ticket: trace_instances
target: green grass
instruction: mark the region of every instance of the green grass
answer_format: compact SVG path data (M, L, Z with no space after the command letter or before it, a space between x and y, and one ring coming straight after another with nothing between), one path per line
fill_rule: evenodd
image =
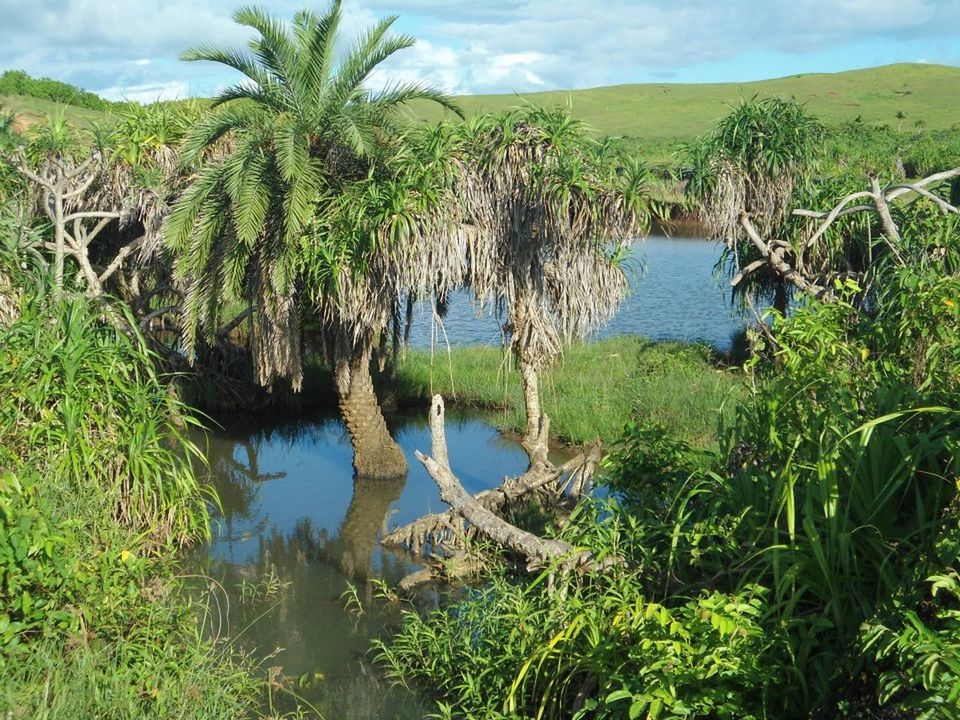
M544 409L551 419L551 436L556 439L580 445L599 437L607 443L616 440L630 419L657 422L693 444L701 446L714 445L720 407L733 408L741 388L737 372L717 367L707 347L670 343L654 343L635 336L623 336L570 347L556 365L541 376L541 390ZM439 393L456 405L497 409L499 424L506 431L519 431L525 422L519 373L508 368L499 347L473 346L452 350L449 364L444 351L436 354L431 368L429 352L411 352L398 369L396 387L397 400L402 403L424 402L432 393Z
M77 127L88 128L95 124L113 123L113 115L106 111L101 111L77 107L42 99L24 96L0 96L0 109L11 111L17 115L21 123L32 125L62 113L69 122Z
M687 84L672 83L631 84L570 91L563 90L537 93L464 96L456 98L468 115L481 111L497 111L529 102L549 105L570 104L574 115L592 125L603 135L622 136L651 145L654 157L669 155L669 140L689 140L709 130L740 97L763 96L795 97L827 124L839 124L860 117L864 123L898 126L897 113L904 112L903 131L913 130L915 121L922 120L930 130L952 128L960 116L960 67L926 64L898 64L836 73L814 73L746 83ZM34 120L62 108L70 119L82 125L108 120L110 114L66 106L39 99L23 97L0 97L1 104ZM442 111L427 103L413 105L415 115L436 120Z
M574 115L593 126L603 135L628 137L646 141L690 139L706 132L729 111L727 105L753 95L791 97L807 104L810 111L828 124L839 124L860 117L867 124L886 124L896 129L898 110L906 114L903 130L913 129L916 120L924 120L928 129L949 129L960 118L960 67L927 64L897 64L873 68L836 73L814 73L746 83L686 84L669 83L624 85L569 91L458 97L458 101L468 115L481 111L496 111L528 102L547 105L570 104ZM426 118L437 118L440 111L424 105L415 109Z

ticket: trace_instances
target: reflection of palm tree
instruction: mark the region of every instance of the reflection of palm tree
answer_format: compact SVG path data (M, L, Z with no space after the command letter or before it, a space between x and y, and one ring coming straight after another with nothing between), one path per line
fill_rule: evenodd
M326 554L342 571L349 578L365 579L372 574L372 555L391 504L400 496L406 481L406 476L390 480L375 480L355 476L352 499L340 528L339 536L326 546Z
M286 477L286 472L264 473L260 471L257 446L249 440L235 442L225 439L209 437L207 455L210 481L219 494L223 518L229 521L235 516L243 518L249 517L249 508L257 493L258 484L265 481ZM235 455L237 447L243 447L246 457L246 464L237 460Z
M223 532L219 539L226 541L231 547L236 538L234 523L238 519L250 519L250 507L257 495L259 482L286 477L286 472L262 473L259 466L258 443L247 438L236 441L230 438L208 435L199 443L206 448L207 467L197 470L216 491L219 499L219 510L220 520L223 524ZM239 447L243 447L246 458L246 465L237 459L236 454Z

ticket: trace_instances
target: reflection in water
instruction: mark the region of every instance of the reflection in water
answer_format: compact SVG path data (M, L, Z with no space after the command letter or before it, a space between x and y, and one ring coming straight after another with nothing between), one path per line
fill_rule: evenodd
M325 678L314 687L298 690L328 718L422 718L425 712L416 699L403 692L385 687L366 655L370 641L399 620L395 609L368 604L372 597L371 579L383 578L394 584L415 567L406 553L380 547L379 538L390 528L445 507L433 482L413 456L413 450L430 448L429 428L424 412L392 418L391 429L411 464L406 479L379 481L353 478L350 443L338 418L323 416L305 419L252 422L246 418L206 437L211 482L220 493L223 509L213 527L213 540L200 561L204 571L222 584L228 596L222 611L228 624L226 631L262 659L264 668L280 666L285 677L320 674ZM526 457L522 450L475 416L448 413L447 438L453 465L469 492L478 492L526 469ZM366 612L358 618L346 612L341 596L349 581L358 587Z
M414 568L408 555L380 547L378 540L390 528L444 508L435 485L412 453L431 447L426 413L393 417L390 429L406 455L411 469L405 480L381 481L353 479L351 447L340 419L326 416L288 420L242 419L205 438L211 481L223 502L210 544L197 560L202 570L222 584L226 594L221 609L226 631L262 660L264 668L281 667L283 676L322 675L324 680L300 692L328 718L362 720L423 717L425 710L409 694L386 688L366 657L370 641L399 620L390 610L368 603L359 619L346 612L340 597L351 581L362 590L361 600L370 600L371 579L383 578L393 585ZM643 259L647 272L632 282L633 292L603 334L636 333L656 339L703 339L723 349L741 322L726 306L726 292L712 275L720 247L708 242L650 238L633 254L635 268ZM446 437L453 468L468 492L477 493L527 469L527 458L519 446L476 417L447 410ZM444 325L452 343L500 342L500 331L495 318L475 319L468 299L462 296L453 301ZM429 345L430 323L419 322L413 345Z
M325 549L325 555L330 558L351 581L366 580L373 572L372 559L374 550L383 531L391 504L399 498L406 481L405 477L386 480L378 480L356 477L354 481L353 494L338 536Z

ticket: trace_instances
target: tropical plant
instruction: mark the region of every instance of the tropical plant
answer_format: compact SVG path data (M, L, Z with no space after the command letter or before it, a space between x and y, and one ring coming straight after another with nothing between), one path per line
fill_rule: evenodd
M916 711L918 720L955 720L960 717L960 609L960 577L954 570L945 574L927 578L931 588L931 607L925 608L924 617L915 610L895 606L890 618L875 619L865 625L863 631L863 650L868 657L872 656L880 666L879 698L882 703L891 702L906 710Z
M182 544L207 534L207 493L198 485L189 460L199 452L185 433L192 421L155 372L152 358L140 337L103 323L100 309L84 297L67 294L55 302L36 295L41 283L21 303L20 317L0 333L3 362L0 366L0 383L16 401L4 404L0 411L0 465L12 473L28 467L44 475L51 475L76 492L75 501L111 503L110 511L119 522L146 536L174 539Z
M0 236L13 235L0 249L0 265L18 287L20 312L7 327L0 327L0 388L5 398L0 414L0 708L29 717L240 717L254 711L259 688L250 662L228 644L201 633L197 622L208 609L190 599L178 570L176 552L183 543L205 538L208 532L208 504L216 499L200 487L190 464L198 449L186 438L190 420L153 369L153 360L138 335L121 332L103 320L103 305L77 294L54 295L50 276L42 269L35 275L19 241L20 228L1 223Z
M754 98L743 101L721 120L707 137L687 148L687 161L693 168L684 193L698 205L700 219L713 237L724 242L726 249L722 262L731 278L758 259L756 249L746 238L740 217L745 214L756 225L761 236L775 240L789 240L787 225L795 194L808 180L823 132L821 124L807 113L797 101L777 98ZM741 284L734 286L739 297L746 298L746 293L758 293L772 299L775 306L783 312L789 299L789 286L773 273L754 273L749 286Z
M449 170L455 177L456 197L463 199L461 210L468 262L465 281L481 307L493 306L505 316L509 347L520 369L523 381L527 420L524 444L534 460L546 458L546 429L541 408L537 374L562 351L563 344L583 337L611 317L628 289L623 267L624 247L646 231L657 208L651 197L653 177L641 163L613 161L591 136L587 127L564 109L530 108L494 116L478 115L444 135L441 127L434 136L440 142L447 140L458 163Z
M297 304L304 276L300 253L314 223L331 224L323 217L344 183L377 177L384 160L396 153L395 110L413 99L427 99L452 108L446 96L424 85L398 83L374 93L364 87L377 65L414 42L411 37L388 35L396 17L388 17L363 34L337 63L336 48L340 38L341 4L336 0L326 12L298 11L289 27L255 7L237 10L233 19L257 32L247 52L205 46L185 53L184 60L217 62L243 73L244 81L223 91L214 101L214 111L190 130L183 146L183 163L198 166L197 175L174 208L167 226L167 239L176 256L176 274L185 284L185 343L189 353L195 350L199 331L213 337L220 331L222 309L235 300L250 308L252 320L251 340L257 381L265 387L286 376L296 390L302 383L300 321ZM395 475L406 469L402 453L390 437L372 389L369 363L377 328L367 326L339 309L359 311L370 296L356 292L346 301L335 300L323 315L328 354L333 357L341 400L355 447L355 464L360 474ZM351 294L337 283L342 276L361 277L369 257L364 248L345 248L338 242L326 268L306 268L309 275L336 278L322 289ZM225 146L217 159L203 159L219 142ZM323 243L312 258L325 263ZM331 300L328 293L314 292L314 299Z
M735 596L708 590L669 603L659 603L648 589L645 535L615 504L588 501L577 508L560 537L603 556L617 556L627 562L594 576L565 573L553 564L528 581L496 572L485 587L458 603L423 616L412 608L406 611L402 630L387 643L377 643L379 658L394 679L426 690L439 704L452 699L456 717L535 718L641 718L680 717L759 718L787 674L769 652L781 639L760 626L768 607L762 588L747 588Z

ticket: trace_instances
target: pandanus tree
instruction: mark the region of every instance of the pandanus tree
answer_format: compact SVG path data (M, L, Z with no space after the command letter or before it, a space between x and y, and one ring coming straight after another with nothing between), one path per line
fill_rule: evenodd
M468 266L465 280L480 303L493 303L505 318L510 347L523 381L527 423L523 442L534 461L546 459L548 429L541 406L537 375L561 352L564 344L582 338L611 317L629 289L621 261L626 244L647 231L655 205L651 199L651 177L641 164L616 164L603 157L585 126L566 111L531 108L494 117L478 116L460 128L458 136L462 188L456 193L462 199L468 237Z
M333 243L309 242L337 223L323 216L339 212L336 197L353 183L376 182L386 160L397 151L394 113L403 103L421 98L452 107L445 95L423 85L398 83L374 93L364 85L379 63L415 42L411 37L390 35L394 16L377 23L337 58L342 4L337 0L323 13L300 11L290 26L253 7L237 10L233 19L257 32L247 52L206 46L186 52L184 60L220 62L244 75L240 83L221 92L209 117L191 130L183 146L183 161L200 169L169 217L167 239L176 256L176 271L185 286L185 343L189 352L196 344L199 333L210 335L219 329L223 309L236 301L248 306L252 317L250 340L257 382L267 387L284 377L298 390L302 381L301 336L298 300L306 289L321 312L326 347L334 365L340 401L355 448L355 466L359 474L391 476L405 471L404 458L388 433L373 390L369 366L372 345L379 330L381 291L388 299L390 290L364 278L376 248L350 246L360 232ZM231 147L219 160L201 162L204 151L223 140ZM305 266L304 249L320 267ZM303 283L322 281L311 289Z
M159 107L130 106L111 128L94 128L92 132L78 130L61 117L56 116L0 143L0 165L15 179L16 201L8 204L23 216L47 217L50 233L32 236L24 248L51 265L55 288L59 293L67 286L81 290L94 299L110 296L124 300L140 321L174 311L168 264L160 252L161 224L181 178L176 157L177 134L188 120L188 114L169 115L158 123ZM136 156L123 151L131 146L131 130L141 132L151 121L154 132L138 141ZM155 132L161 126L167 128L163 137ZM165 309L156 313L156 303Z
M750 293L770 299L778 309L785 310L789 297L788 285L775 273L743 272L746 267L760 268L765 264L747 237L742 221L745 214L763 237L789 242L792 233L790 214L797 193L808 184L816 155L817 144L822 135L822 126L798 102L776 98L754 98L737 106L703 139L688 149L688 160L693 169L684 191L698 206L700 219L713 238L725 242L723 263L734 280L750 275L750 283L736 282L733 290L739 298L749 298Z

